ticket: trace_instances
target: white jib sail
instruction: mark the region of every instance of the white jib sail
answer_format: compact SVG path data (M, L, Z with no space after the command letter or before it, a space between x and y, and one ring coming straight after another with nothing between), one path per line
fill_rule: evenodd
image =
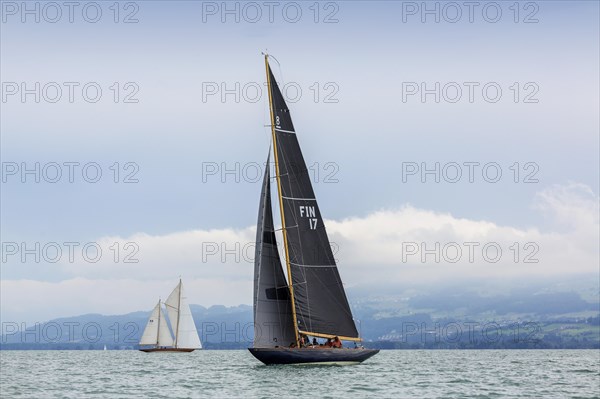
M139 344L142 345L156 345L158 342L159 318L160 308L160 300L152 312L150 317L147 323Z
M153 310L143 333L139 344L144 345L173 346L173 339L168 327L165 315L162 310L160 300Z

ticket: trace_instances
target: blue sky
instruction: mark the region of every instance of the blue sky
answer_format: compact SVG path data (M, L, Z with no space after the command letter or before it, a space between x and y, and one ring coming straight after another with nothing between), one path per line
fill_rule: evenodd
M13 293L43 290L56 299L54 311L34 311L39 318L87 311L118 312L151 305L158 286L169 285L181 274L197 283L197 294L189 294L194 303L251 303L251 262L228 267L220 262L198 260L199 240L251 240L261 184L245 175L255 163L264 162L269 144L268 110L265 96L254 102L249 91L237 103L234 94L220 99L221 88L261 87L265 78L261 51L268 49L282 64L273 68L280 82L302 90L302 97L289 105L307 162L320 176L314 187L331 234L347 244L347 260L397 249L397 241L384 248L365 247L350 257L350 232L363 222L365 241L401 234L402 242L423 240L486 239L473 233L497 225L499 241L540 242L541 265L524 273L534 277L552 269L556 274L597 273L598 239L599 53L598 2L521 2L516 24L513 2L480 2L469 23L467 7L461 6L462 18L453 24L450 2L427 3L441 11L439 24L429 15L421 22L421 2L321 2L316 24L314 3L277 2L272 23L267 18L268 8L258 1L263 17L254 24L247 3L227 3L241 11L239 23L233 14L221 15L222 2L151 2L121 3L117 24L111 2L99 2L103 14L97 23L89 23L76 8L73 23L68 22L66 8L57 24L44 21L55 16L49 8L37 24L29 14L23 24L21 3L2 2L0 66L4 88L0 122L3 171L11 165L62 164L63 178L55 184L8 174L2 184L2 242L110 242L140 242L138 269L120 263L34 262L10 255L2 264L2 316L29 319L34 312ZM407 162L426 167L462 165L463 179L456 183L402 175ZM6 92L24 82L29 88L57 81L64 96L53 104L43 96L40 102ZM103 287L134 285L141 300L129 308L99 302ZM64 162L97 163L103 173L99 183L88 183L76 173L73 184L66 180ZM451 90L436 103L433 96L402 96L408 86L433 88L437 82L464 90L460 101L450 102ZM498 165L503 175L497 184L485 181L478 166L472 183L467 181L465 162ZM97 103L85 102L80 88L93 81L103 92ZM342 275L349 286L359 284L361 265L342 267ZM561 241L574 250L558 265L550 247ZM488 83L503 90L498 102L487 102L481 90ZM239 175L202 175L214 165L231 169L239 165ZM399 260L391 254L376 261L383 273ZM453 233L448 236L419 233L436 231L442 219ZM68 306L80 291L90 298L79 307ZM67 100L66 82L77 82L72 103ZM138 183L123 183L126 174L135 170ZM466 82L475 85L473 102L468 102ZM138 23L123 23L123 18L134 10ZM410 271L397 267L398 279L405 281ZM123 96L135 92L136 103L123 103ZM303 11L297 23L288 22L297 8ZM467 266L452 278L465 277L473 272ZM171 239L185 244L174 254ZM498 22L492 22L497 5L502 10ZM114 102L115 81L120 92L119 102ZM206 94L207 87L220 88L216 95ZM537 182L522 182L531 171ZM520 275L507 270L495 277ZM113 183L115 162L121 173ZM239 291L229 298L218 292ZM517 82L520 100L513 101ZM220 289L204 291L206 283Z

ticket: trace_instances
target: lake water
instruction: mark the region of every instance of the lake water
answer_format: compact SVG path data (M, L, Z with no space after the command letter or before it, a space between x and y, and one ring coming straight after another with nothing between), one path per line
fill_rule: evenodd
M383 351L361 365L349 366L263 366L246 351L196 351L192 353L144 353L137 351L110 351L0 351L0 397L5 398L185 398L208 397L215 398L281 397L326 398L362 398L368 396L380 398L463 398L467 397L494 398L549 397L600 398L600 350L478 350Z

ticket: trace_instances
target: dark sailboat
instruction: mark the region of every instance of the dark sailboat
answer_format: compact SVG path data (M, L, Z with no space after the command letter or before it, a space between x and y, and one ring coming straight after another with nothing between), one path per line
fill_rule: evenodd
M294 128L288 108L275 80L268 61L268 55L265 56L275 168L288 280L286 280L277 248L271 203L269 167L265 172L262 189L257 228L254 279L254 310L255 336L253 346L249 350L256 358L266 364L288 364L327 363L332 364L359 363L376 354L378 350L359 348L345 349L314 345L305 345L301 337L310 337L334 339L349 341L361 341L353 318L335 261Z

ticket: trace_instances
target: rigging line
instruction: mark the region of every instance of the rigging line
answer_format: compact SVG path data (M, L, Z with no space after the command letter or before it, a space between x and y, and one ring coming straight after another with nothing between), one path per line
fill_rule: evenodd
M268 99L264 99L263 102L263 114L262 112L263 120L263 132L267 134L268 142L271 143L271 125L266 125L265 122L267 116L270 112L270 106L268 103ZM269 127L268 131L264 128Z
M300 226L296 225L294 226L288 226L284 228L284 227L274 230L274 232L279 231L287 230L293 228L297 228Z
M270 113L270 105L268 96L263 96L263 111L262 115L263 119L263 133L266 133L267 142L269 143L269 148L271 145L272 136L271 127L271 122L272 124ZM267 119L269 120L269 124L265 124ZM268 127L269 129L267 130L264 128ZM266 53L260 53L264 55ZM267 83L267 81L264 82Z
M284 82L283 78L282 69L281 71L281 66L280 62L272 55L270 54L268 55L269 59L272 59L277 63L279 71L280 79L279 81L283 83ZM286 105L287 107L287 103L286 101Z
M276 62L278 66L279 77L278 81L276 78L277 83L277 87L279 88L279 84L280 82L282 87L285 86L285 80L283 76L283 73L280 62L272 55L270 53L268 56L270 60L272 58ZM291 114L292 109L291 109L289 104L283 93L280 88L280 90L281 94L284 99L284 102L288 110L288 113ZM290 131L292 133L296 133L291 131Z
M306 287L306 301L308 314L307 316L309 324L310 329L312 332L312 315L310 303L310 297L308 294L308 290L309 292L306 276L306 272L305 270L301 270L301 271L303 275Z
M286 257L286 267L288 272L290 283L289 285L292 315L294 324L294 332L296 345L300 346L298 331L297 318L295 303L293 282L291 278L291 274L289 260L289 246L287 240L287 230L283 231L284 246ZM269 97L269 105L271 120L271 124L275 124L275 113L270 76L272 75L269 64L267 55L265 55L265 64L267 75L267 82ZM281 197L282 194L281 179L277 179L278 187L279 202L282 227L285 227L285 214ZM274 145L274 151L277 174L280 174L279 169L280 165L278 155L276 132L272 126L272 137ZM273 83L277 86L277 81ZM275 59L278 64L279 62Z
M257 259L259 263L258 272L254 289L254 293L255 297L254 299L255 303L254 310L254 321L256 321L260 301L258 300L259 292L258 293L261 282L262 270L262 259ZM261 208L260 212L261 218L260 223L260 227L264 232L264 223L265 217L264 213L265 209L265 200L267 193L265 192L261 197ZM261 235L259 247L263 245L263 238ZM260 255L262 258L262 251L260 250Z
M279 300L276 301L277 311L277 315L278 317L280 330L279 330L277 338L282 339L287 338L284 331L288 330L287 329L286 324L287 319L291 318L290 299L289 296L286 302L285 300L285 305ZM283 273L280 257L277 257L277 271L274 267L273 273L279 276ZM288 284L281 286L275 285L276 290L283 288L288 288ZM285 312L286 313L282 312L282 307L285 307ZM294 321L290 319L289 321L292 325ZM277 282L280 279L274 278ZM284 277L284 285L285 283L285 275ZM285 344L287 345L287 341Z
M283 163L286 168L286 173L284 174L280 174L280 177L287 176L289 176L288 169L287 165L288 157L286 153L286 149L284 147L280 147L281 151L281 155L283 159ZM296 225L290 227L298 227L298 221L296 216L295 215L295 209L292 208L292 216L294 217L294 221ZM285 183L287 189L291 192L292 192L292 188L290 179L289 178L286 185ZM284 186L284 182L280 182L281 185ZM281 168L281 164L280 162L280 166ZM282 192L282 196L283 198L283 194ZM295 252L294 255L296 256Z
M281 65L277 59L271 54L268 54L269 59L273 58L272 59L277 63L280 68L281 66ZM265 53L261 53L264 55L265 55Z
M298 312L297 310L297 314L299 314L302 320L302 323L306 326L310 325L312 327L311 317L310 310L310 306L308 306L308 311L309 309L308 315L305 315L302 311ZM306 274L303 275L304 280L300 282L295 283L294 285L295 287L302 286L307 286Z

